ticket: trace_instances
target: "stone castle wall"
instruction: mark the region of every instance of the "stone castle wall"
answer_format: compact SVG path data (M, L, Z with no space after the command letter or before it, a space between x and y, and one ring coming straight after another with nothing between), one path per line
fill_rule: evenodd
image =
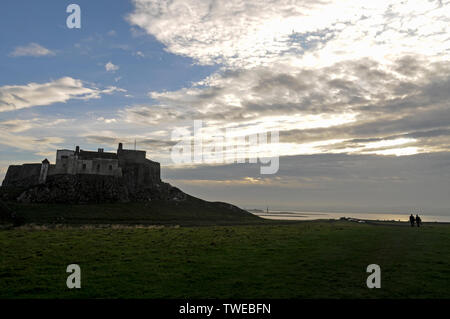
M39 184L39 178L42 164L24 164L22 165L11 165L8 169L2 184L3 186L26 187L32 185Z
M50 165L47 160L40 164L11 165L8 169L7 173L1 187L18 188L30 188L40 184L55 183L55 179L51 176L57 176L58 183L89 180L102 182L111 180L115 180L114 184L123 184L126 188L128 192L136 193L145 188L152 188L161 183L160 174L160 164L146 158L146 151L123 150L120 143L117 153L106 153L100 148L98 152L82 151L78 146L76 151L68 150L58 150L56 164ZM93 177L79 178L62 178L63 175L74 176L84 175ZM84 187L88 185L79 182L77 187ZM105 187L109 188L110 182L106 182ZM111 177L112 179L104 178L102 177Z

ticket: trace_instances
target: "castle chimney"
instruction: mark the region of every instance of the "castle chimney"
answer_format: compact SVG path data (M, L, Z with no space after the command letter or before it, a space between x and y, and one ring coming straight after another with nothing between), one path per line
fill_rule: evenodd
M98 153L103 153L104 151L104 149L102 148L98 148Z
M49 166L49 162L47 158L46 159L42 161L41 170L40 168L39 183L41 184L46 182L46 179L48 174Z
M123 147L123 144L121 143L119 143L118 147L118 151L122 151Z
M78 154L79 154L80 148L81 147L77 146L76 147L75 153Z

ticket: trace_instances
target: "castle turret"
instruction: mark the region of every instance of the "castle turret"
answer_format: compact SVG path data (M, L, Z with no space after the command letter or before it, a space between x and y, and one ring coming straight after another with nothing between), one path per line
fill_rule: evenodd
M45 182L46 181L49 168L49 163L48 159L44 159L42 162L41 168L40 170L39 181L38 181L40 184Z

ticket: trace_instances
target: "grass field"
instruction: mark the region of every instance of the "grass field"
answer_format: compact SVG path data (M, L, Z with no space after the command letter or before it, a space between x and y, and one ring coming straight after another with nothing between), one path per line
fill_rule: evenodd
M267 221L240 209L224 203L214 203L193 198L182 202L170 201L161 201L121 203L87 204L82 205L60 204L22 204L10 202L6 204L9 209L15 212L25 224L52 225L57 224L86 225L111 224L134 225L138 224L147 225L174 225L191 226L214 225L230 225L266 223Z
M88 228L34 229L28 226L0 231L0 298L7 298L450 298L450 225L429 224L419 229L398 223L390 225L362 224L339 221L325 222L305 222L286 225L268 224L261 225L141 228L124 226L113 228ZM82 273L82 288L70 290L66 287L66 266L74 263L80 265ZM373 263L381 265L381 289L367 289L366 284L366 266Z

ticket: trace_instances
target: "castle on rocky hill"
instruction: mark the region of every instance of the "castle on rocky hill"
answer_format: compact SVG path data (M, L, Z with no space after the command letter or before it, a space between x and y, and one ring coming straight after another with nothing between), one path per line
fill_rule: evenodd
M191 208L196 207L201 211L207 207L212 210L235 214L240 213L248 213L230 204L217 202L210 203L189 195L177 188L161 180L160 163L152 161L146 158L146 152L141 150L125 150L120 142L116 153L106 152L100 148L96 151L83 151L78 146L73 150L57 150L56 157L56 163L52 164L46 159L40 163L9 166L7 173L0 188L0 215L5 211L2 202L61 204L110 203L119 202L173 202L177 205L183 206L182 202L188 202Z
M75 150L66 150L68 149L57 150L56 157L56 163L52 164L46 159L39 163L34 164L12 165L9 167L2 185L7 187L9 186L24 187L46 183L48 176L59 175L76 175L80 174L110 176L120 177L124 178L127 184L133 187L145 186L160 183L160 164L146 158L146 151L138 150L125 150L120 142L116 153L104 152L103 148L99 148L97 152L81 150L78 145Z
M160 163L152 161L146 158L146 151L124 149L120 142L116 153L106 152L101 148L96 151L89 151L81 150L78 145L75 150L57 150L56 157L56 163L52 164L46 159L39 163L9 166L6 175L0 188L0 197L6 200L16 200L20 202L59 203L78 203L128 201L146 201L158 199L169 200L180 200L186 198L186 194L175 187L161 181L160 172Z

